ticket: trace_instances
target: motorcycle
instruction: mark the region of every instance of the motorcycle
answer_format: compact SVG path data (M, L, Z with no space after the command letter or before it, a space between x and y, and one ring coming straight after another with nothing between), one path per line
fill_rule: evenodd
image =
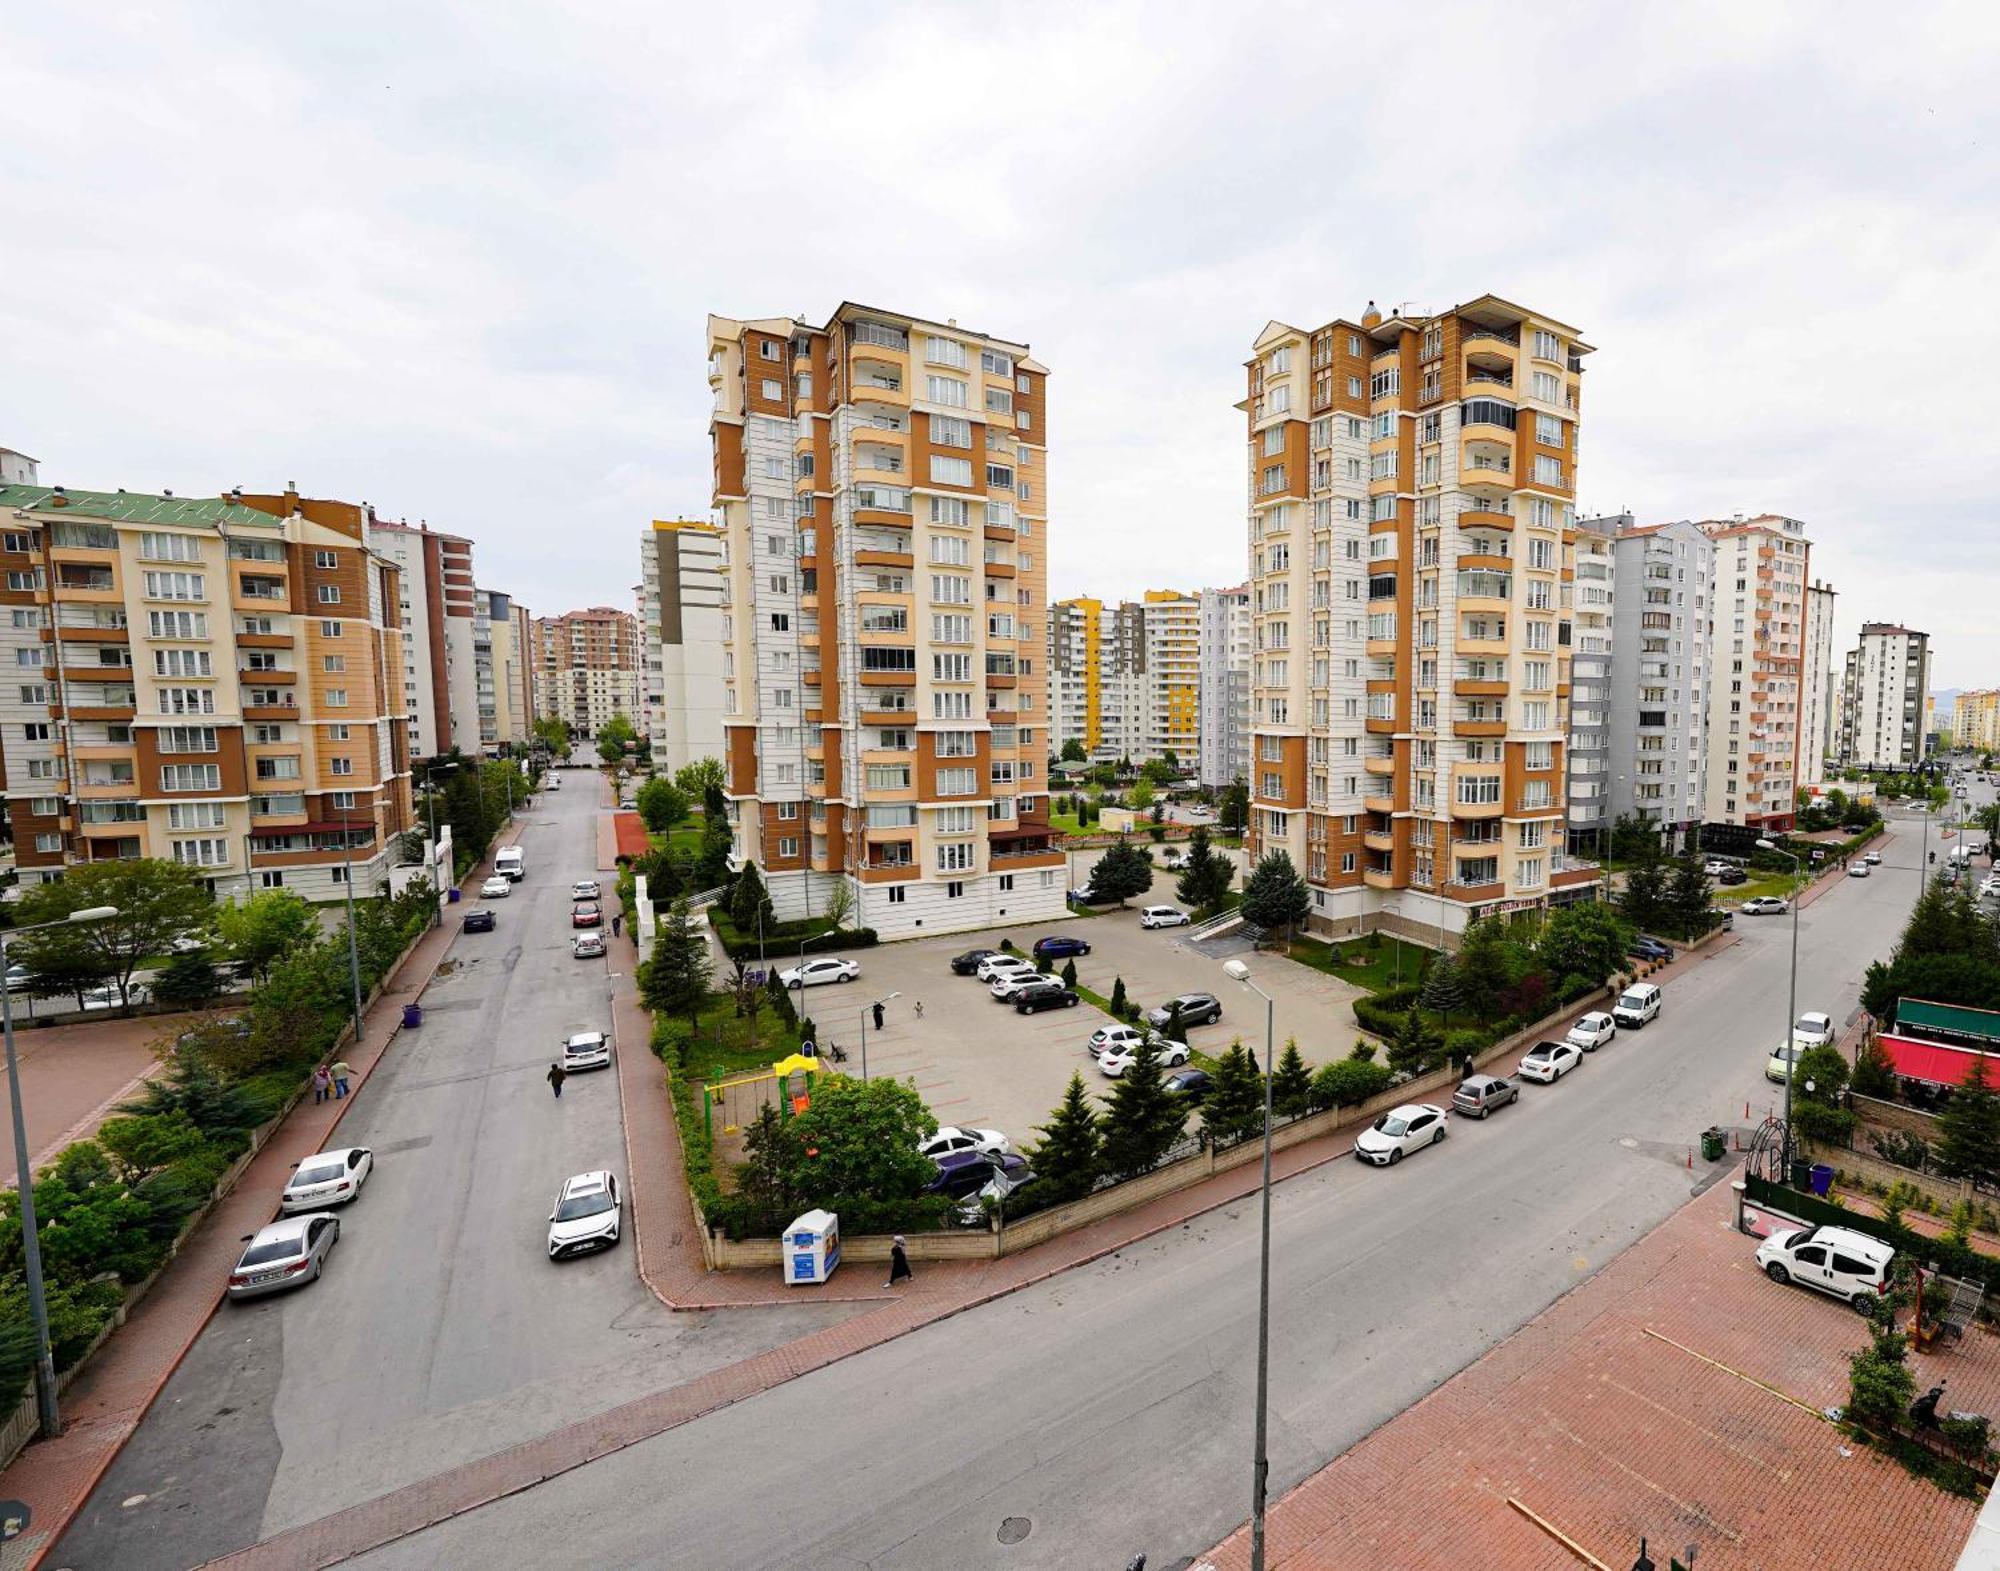
M1941 1426L1938 1405L1945 1388L1945 1382L1939 1382L1914 1401L1908 1411L1911 1420L1918 1428L1936 1430ZM1988 1422L1983 1415L1967 1411L1949 1410L1943 1417L1947 1420L1984 1425Z

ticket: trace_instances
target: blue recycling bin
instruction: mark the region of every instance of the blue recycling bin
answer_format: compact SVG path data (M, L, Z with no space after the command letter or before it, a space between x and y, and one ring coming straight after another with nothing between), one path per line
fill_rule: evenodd
M420 1005L412 1002L403 1006L403 1027L408 1028L416 1028L421 1026L423 1019L423 1013Z
M461 900L462 892L457 886L451 886L448 890L447 899L448 903L457 903Z
M1814 1164L1810 1171L1810 1185L1813 1195L1823 1198L1829 1194L1835 1171L1832 1166L1824 1164Z

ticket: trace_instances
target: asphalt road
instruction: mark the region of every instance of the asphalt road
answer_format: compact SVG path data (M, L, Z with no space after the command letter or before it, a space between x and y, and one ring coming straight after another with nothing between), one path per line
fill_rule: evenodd
M361 1198L342 1214L343 1235L321 1283L288 1295L222 1306L47 1563L80 1571L176 1571L400 1484L759 1352L836 1320L847 1310L806 1305L722 1316L668 1313L637 1279L629 1234L617 1250L554 1266L545 1257L546 1218L564 1177L594 1167L625 1168L618 1081L610 1072L571 1077L559 1102L543 1079L557 1043L572 1031L610 1026L606 963L569 957L569 882L595 873L597 792L579 788L544 797L518 837L529 853L529 875L497 909L495 932L460 936L424 1000L425 1024L397 1039L337 1133L338 1144L373 1148L378 1165Z
M1245 1201L1102 1261L817 1372L353 1562L372 1571L535 1564L752 1568L1114 1567L1143 1550L1153 1568L1179 1568L1247 1517L1256 1297L1257 1207ZM1298 1481L1502 1339L1728 1169L1688 1171L1688 1148L1704 1125L1760 1117L1779 1092L1761 1077L1765 1052L1786 1033L1790 918L1740 918L1734 941L1670 986L1660 1021L1603 1049L1555 1087L1525 1086L1522 1103L1481 1124L1453 1119L1449 1141L1388 1171L1335 1162L1281 1186L1275 1204L1271 1446L1274 1492ZM1866 964L1891 946L1915 892L1916 844L1907 834L1891 842L1875 877L1841 881L1802 913L1798 1006L1850 1017ZM1026 1518L1029 1536L1007 1546L998 1537L1006 1518Z

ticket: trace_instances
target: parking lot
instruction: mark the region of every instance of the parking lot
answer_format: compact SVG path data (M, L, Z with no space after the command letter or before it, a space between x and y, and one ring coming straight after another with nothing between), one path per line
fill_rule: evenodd
M984 983L950 974L949 958L973 948L997 948L1003 936L1024 951L1046 933L1074 934L1092 945L1092 952L1075 960L1080 985L1107 998L1121 976L1130 998L1149 1008L1190 990L1211 992L1223 1001L1223 1021L1189 1031L1192 1047L1217 1055L1238 1035L1261 1052L1264 1022L1262 1000L1222 975L1222 959L1240 951L1260 984L1274 996L1277 1046L1293 1035L1312 1064L1347 1055L1357 1030L1349 1003L1358 990L1326 974L1226 939L1197 950L1186 941L1186 929L1143 930L1138 924L1141 905L1173 902L1173 876L1162 872L1150 895L1092 917L910 941L851 954L864 968L860 982L808 990L799 1007L816 1021L821 1043L835 1042L850 1055L847 1070L861 1072L863 1014L873 1000L886 1000L884 1029L866 1031L867 1071L912 1079L941 1123L997 1128L1023 1146L1060 1100L1071 1073L1081 1070L1093 1091L1106 1096L1114 1083L1097 1073L1084 1047L1091 1033L1110 1019L1089 1003L1022 1016L990 997Z

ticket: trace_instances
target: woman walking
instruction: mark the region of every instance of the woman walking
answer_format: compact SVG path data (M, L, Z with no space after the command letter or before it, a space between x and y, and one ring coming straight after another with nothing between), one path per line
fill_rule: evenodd
M909 1264L906 1251L906 1241L903 1235L895 1235L892 1245L891 1260L891 1275L884 1287L893 1287L904 1281L913 1279L913 1273Z
M320 1065L314 1069L311 1078L315 1103L323 1103L331 1092L332 1078L326 1066Z

